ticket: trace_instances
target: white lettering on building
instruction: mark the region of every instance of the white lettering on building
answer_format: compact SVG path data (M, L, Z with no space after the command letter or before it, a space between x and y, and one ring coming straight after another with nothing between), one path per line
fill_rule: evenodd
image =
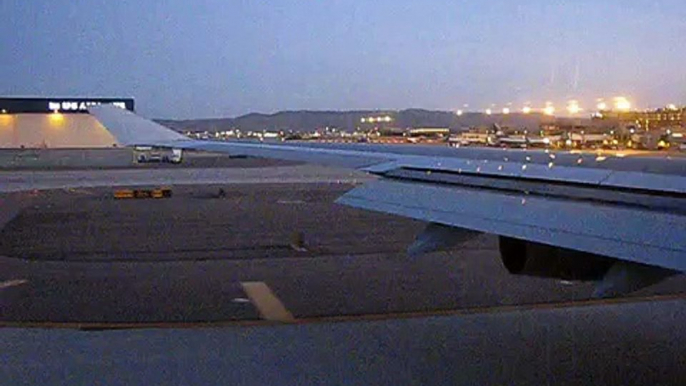
M54 101L48 101L48 109L55 112L62 111L87 111L88 107L102 104L101 102L93 101L83 101L79 102L69 101L64 101L60 102ZM109 102L106 104L111 104L122 109L126 109L126 102L122 101L117 101L113 102Z

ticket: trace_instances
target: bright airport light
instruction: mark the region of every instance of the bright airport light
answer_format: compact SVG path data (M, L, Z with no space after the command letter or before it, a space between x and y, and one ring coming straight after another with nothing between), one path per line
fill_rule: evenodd
M2 127L4 126L8 126L12 123L13 119L13 116L5 113L1 113L3 114L0 114L0 129L4 128Z
M510 108L506 107L502 109L502 113L506 115L510 114L510 110L511 112Z
M385 116L381 117L382 116L378 117L371 117L361 118L360 122L365 123L365 122L369 123L373 123L378 122L378 123L385 122L391 122L393 117L389 116Z
M632 105L631 104L626 97L617 97L615 98L614 99L614 108L620 111L627 111L631 110Z
M571 115L575 115L581 112L582 110L577 100L572 100L570 101L569 101L567 106L567 110Z
M462 116L463 114L463 110L457 110L456 114L458 115L456 116Z
M522 108L522 112L525 114L530 114L532 112L532 108L528 106L526 106Z
M547 104L543 111L545 115L552 116L554 115L556 110L552 104Z
M63 114L56 112L51 113L53 114L49 114L49 118L51 123L54 124L59 124L63 122L64 121L64 117Z
M608 107L606 102L600 101L597 105L598 112L599 111L606 111Z
M492 114L492 110L489 108L485 110L485 112L487 115L491 115Z

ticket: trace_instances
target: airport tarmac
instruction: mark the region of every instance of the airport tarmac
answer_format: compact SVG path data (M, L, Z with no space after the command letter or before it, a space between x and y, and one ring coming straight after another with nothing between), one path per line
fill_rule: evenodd
M422 258L408 259L403 251L424 225L411 220L349 208L331 203L353 184L266 184L175 187L173 198L157 200L115 200L109 188L43 192L0 232L0 255L5 256L2 280L28 280L3 293L0 319L7 321L96 322L191 322L260 319L253 303L248 301L242 282L265 282L295 317L304 317L411 312L524 302L563 300L588 295L588 288L579 291L565 288L563 296L551 296L533 286L528 294L500 296L494 289L508 290L500 283L487 281L506 277L496 258L494 237L485 236L462 251L430 254ZM495 271L501 275L479 277L466 270L470 259L482 272ZM305 250L298 251L290 244L301 232ZM225 197L217 197L220 188L225 190ZM557 283L546 283L555 287L565 287Z
M500 263L495 236L484 235L457 249L409 259L404 250L425 225L413 220L350 208L332 203L336 197L354 186L341 183L315 183L307 184L258 184L177 186L171 199L116 200L110 188L49 191L26 197L28 205L0 231L0 254L3 258L0 281L10 283L1 292L0 320L7 322L78 322L111 323L212 322L261 319L259 305L251 300L244 283L263 283L295 318L426 312L508 305L533 304L589 299L592 286L537 278L510 276ZM685 278L678 276L640 292L636 296L677 293L684 288Z
M10 349L3 352L0 376L12 383L46 384L93 383L93 372L124 383L345 384L678 384L684 372L684 335L679 328L685 317L683 295L686 279L679 275L619 301L589 301L592 285L508 275L499 261L495 236L484 235L457 249L409 259L404 250L425 225L412 220L335 205L333 199L365 179L342 170L290 165L282 167L207 171L185 175L181 169L163 178L174 178L173 197L163 200L114 200L112 187L93 187L4 194L0 198L18 211L0 220L0 310L0 337ZM108 181L114 172L136 172L126 177L141 183L167 170L123 170L70 172L73 182ZM46 174L31 182L64 183ZM200 176L205 183L224 177L222 184L192 184ZM130 328L126 331L97 331Z
M76 170L56 171L39 170L35 171L12 171L0 172L0 193L72 188L87 188L113 186L152 186L175 185L212 184L286 184L327 182L328 183L352 183L368 181L375 177L359 171L344 169L336 169L313 165L287 165L260 168L256 173L252 167L216 168L171 168L137 169Z
M134 162L134 152L132 148L84 148L18 149L0 149L0 171L7 171L18 170L25 171L48 170L52 171L75 170L137 169L150 169L169 168L173 169L186 168L240 168L267 167L277 165L284 166L294 163L264 159L257 159L213 153L185 151L183 155L183 160L182 164L158 163L140 163Z

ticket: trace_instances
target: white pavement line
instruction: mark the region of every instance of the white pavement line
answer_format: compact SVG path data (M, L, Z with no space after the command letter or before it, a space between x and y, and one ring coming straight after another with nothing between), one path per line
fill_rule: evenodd
M243 289L252 302L256 307L264 320L275 321L287 323L292 322L295 320L292 314L287 310L283 304L275 295L267 285L263 282L241 282Z
M28 282L28 280L22 279L18 279L16 280L12 280L1 282L0 283L0 289L3 289L24 284Z

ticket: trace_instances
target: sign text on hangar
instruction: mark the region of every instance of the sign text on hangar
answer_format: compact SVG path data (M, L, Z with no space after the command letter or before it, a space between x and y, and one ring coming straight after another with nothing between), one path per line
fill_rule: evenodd
M56 112L63 113L86 114L88 107L101 104L112 104L119 107L134 112L135 103L133 98L119 97L110 98L90 97L24 97L0 97L0 113L7 114L36 113L52 113Z
M48 101L48 109L55 112L64 111L79 111L83 112L87 111L88 107L99 105L103 103L111 104L115 106L123 109L127 109L126 101L113 101L109 102L93 101Z

